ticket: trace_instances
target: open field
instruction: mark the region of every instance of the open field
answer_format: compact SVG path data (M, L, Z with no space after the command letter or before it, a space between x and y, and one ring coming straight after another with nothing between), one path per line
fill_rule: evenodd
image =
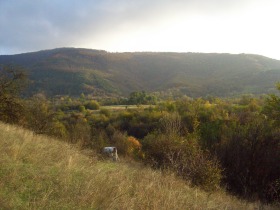
M100 112L100 110L107 110L113 113L118 113L119 111L128 110L145 109L150 107L154 107L154 105L107 105L105 106L99 106L101 107L97 110L87 110L91 113L95 113L95 114Z
M158 209L272 209L272 207L262 206L257 203L247 203L228 195L222 191L211 193L207 193L196 188L191 187L183 181L170 174L164 174L146 167L140 164L122 159L119 163L98 160L97 155L90 151L81 151L72 145L53 139L44 136L36 135L29 131L13 126L0 123L0 209Z
M115 111L129 109L133 109L146 108L153 107L153 105L111 105L109 106L101 106L101 109L108 109L112 111Z

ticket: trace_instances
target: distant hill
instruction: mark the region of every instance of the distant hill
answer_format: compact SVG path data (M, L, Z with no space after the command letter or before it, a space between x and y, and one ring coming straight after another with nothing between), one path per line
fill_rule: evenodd
M280 80L280 61L258 55L244 54L189 53L166 53L146 52L124 53L110 53L105 51L73 48L61 48L57 49L14 55L4 55L0 56L0 65L12 64L22 66L27 70L31 83L28 93L33 94L39 92L43 92L50 96L59 95L80 95L81 93L97 95L104 95L112 94L123 95L128 95L130 92L144 90L148 92L163 91L175 91L180 94L195 97L210 95L222 97L248 93L257 94L269 93L273 91L275 83Z

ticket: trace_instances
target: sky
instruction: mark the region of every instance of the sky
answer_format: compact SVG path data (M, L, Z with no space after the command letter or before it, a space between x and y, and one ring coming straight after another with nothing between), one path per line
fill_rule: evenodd
M280 29L279 25L280 15L280 0L275 0L0 0L0 55L15 54L64 47L71 47L97 49L113 52L133 52L137 51L170 52L235 53L243 53L258 54L280 60Z

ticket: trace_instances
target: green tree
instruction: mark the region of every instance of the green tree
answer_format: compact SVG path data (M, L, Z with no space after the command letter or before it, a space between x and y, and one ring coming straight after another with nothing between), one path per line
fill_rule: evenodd
M86 109L85 106L81 105L79 106L78 107L79 111L83 113L85 113Z
M213 190L219 187L222 176L220 167L216 159L212 158L209 154L205 152L201 149L196 135L192 134L188 134L185 136L180 135L181 125L181 118L177 113L165 114L160 121L162 127L161 132L155 132L146 136L143 140L143 150L145 154L145 161L157 168L166 168L175 172L180 176L187 180L191 181L195 185L199 186L207 190Z
M24 108L23 104L20 99L19 94L23 89L25 85L27 80L25 75L21 69L10 66L0 66L0 120L5 122L12 123L19 123L22 119Z
M138 91L140 92L135 91L137 92L132 92L130 95L128 102L130 104L138 105L143 104L155 104L157 99L156 98L155 96L149 95L144 91Z
M278 126L280 126L280 97L274 94L272 94L266 99L266 103L264 108L263 113L273 120L275 125ZM277 83L276 86L279 91L280 91L280 83Z
M91 101L85 104L86 109L97 110L98 110L100 106L98 102L94 100L91 100Z
M38 94L26 101L26 118L28 123L27 127L37 133L42 134L50 134L52 128L51 124L53 123L55 117L55 113L52 106L43 94Z

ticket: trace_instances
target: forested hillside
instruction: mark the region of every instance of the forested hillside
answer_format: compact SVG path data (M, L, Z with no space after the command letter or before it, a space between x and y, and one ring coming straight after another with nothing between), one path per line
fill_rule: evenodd
M274 90L274 84L280 80L280 61L257 55L241 54L236 55L230 54L179 53L154 53L150 52L128 53L111 53L104 51L84 49L66 48L50 50L14 55L4 55L0 56L0 64L5 65L10 64L22 66L27 72L31 81L28 91L28 95L33 95L34 93L43 92L48 96L61 95L80 95L81 93L93 95L127 95L132 92L142 90L149 92L175 92L180 95L186 95L192 97L197 97L209 95L222 97L242 94L247 93L258 94L269 93Z

